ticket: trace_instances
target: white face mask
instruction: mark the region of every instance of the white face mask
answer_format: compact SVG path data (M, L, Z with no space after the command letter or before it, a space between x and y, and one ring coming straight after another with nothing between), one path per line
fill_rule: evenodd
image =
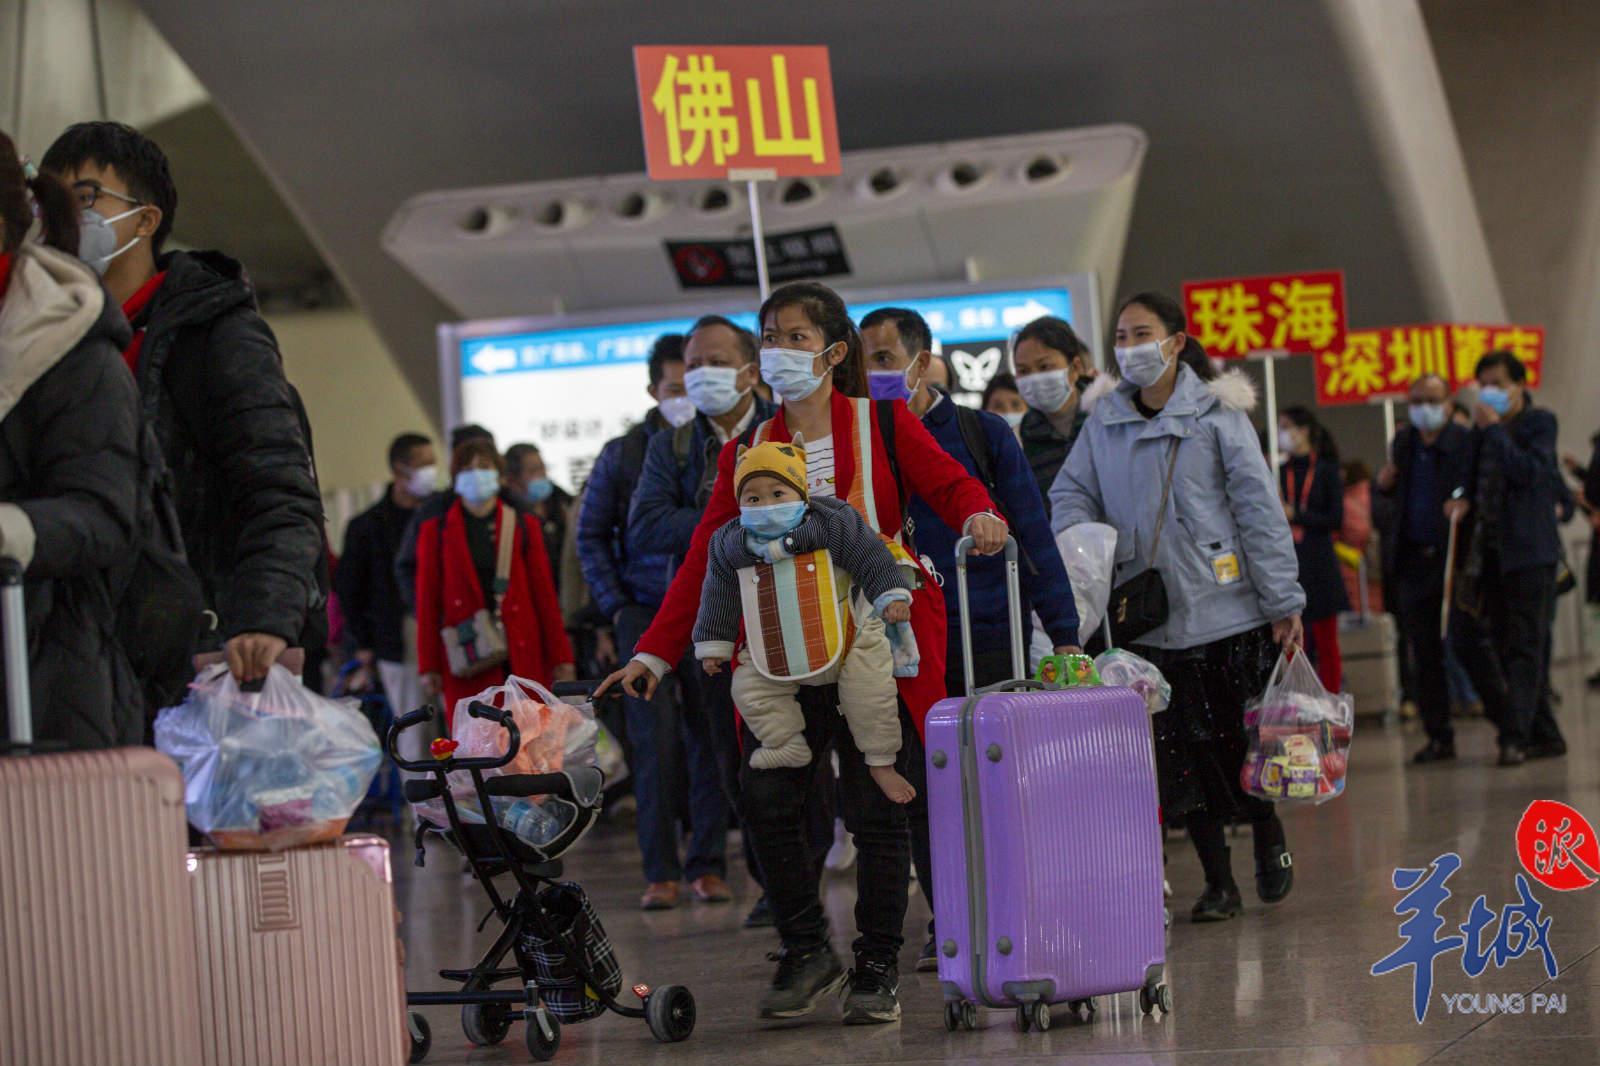
M1295 439L1291 430L1281 428L1278 432L1278 443L1280 452L1287 454L1292 453L1294 449Z
M827 369L822 376L815 373L812 368L817 359L832 349L832 344L820 352L774 347L762 349L760 355L762 379L768 383L776 394L785 402L799 402L812 395L821 385Z
M1149 342L1128 347L1116 347L1114 351L1123 379L1141 388L1150 387L1160 380L1169 365L1163 349L1166 340Z
M145 209L141 204L108 219L92 207L81 211L78 257L102 278L107 272L111 262L136 244L141 238L137 235L120 247L116 247L116 236L112 225Z
M1054 414L1066 407L1073 394L1068 371L1064 369L1039 372L1019 377L1017 381L1019 393L1028 405L1046 415Z
M696 412L696 408L688 396L673 396L660 401L659 408L662 415L673 428L680 428L686 425L694 419Z
M734 409L751 390L738 388L738 381L742 368L722 367L701 367L688 371L685 377L685 386L690 400L699 411L711 417L723 415Z
M429 465L415 469L407 476L406 485L407 492L412 496L419 498L427 496L433 492L437 483L437 466Z
M1025 411L1009 411L1001 415L1013 430L1018 429L1024 420L1026 413Z

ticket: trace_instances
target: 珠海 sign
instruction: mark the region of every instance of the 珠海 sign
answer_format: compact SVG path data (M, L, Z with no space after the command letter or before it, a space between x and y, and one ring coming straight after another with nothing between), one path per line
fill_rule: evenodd
M648 171L654 180L725 178L743 180L840 173L840 152L827 47L823 46L681 46L635 46L634 55Z
M750 239L717 239L701 241L666 241L665 246L681 287L685 289L757 286L759 282L754 244ZM775 282L849 274L850 267L839 232L835 226L828 225L800 231L766 235L764 242L770 281Z
M1255 353L1318 353L1343 346L1346 318L1344 279L1341 271L1314 272L1183 282L1182 291L1190 333L1211 356L1226 359L1243 358Z

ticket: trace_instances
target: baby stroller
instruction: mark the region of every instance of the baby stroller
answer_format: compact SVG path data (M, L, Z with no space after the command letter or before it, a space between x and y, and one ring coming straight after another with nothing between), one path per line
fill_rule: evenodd
M450 825L418 819L417 864L422 866L427 836L440 836L462 853L504 927L486 953L468 970L440 970L442 980L461 983L458 991L407 993L408 1006L462 1004L462 1027L472 1044L491 1045L503 1042L515 1020L525 1021L527 1050L536 1061L551 1060L561 1043L561 1021L584 1021L610 1011L628 1018L644 1018L656 1039L667 1044L688 1039L697 1021L694 997L686 986L632 986L643 1007L622 1004L622 974L594 910L578 885L563 881L560 857L586 833L600 814L604 777L595 767L569 768L557 773L484 775L511 762L521 749L521 736L512 714L475 700L466 713L498 724L509 734L505 753L494 757L448 757L424 763L401 760L397 740L402 731L433 719L435 708L427 705L400 718L387 732L389 757L402 769L431 776L404 782L405 797L414 804L440 798ZM490 797L528 798L547 795L570 804L577 814L548 844L536 848L501 826ZM447 776L456 769L469 772L479 812L491 812L480 821L463 813L451 793ZM421 1063L431 1047L430 1028L420 1012L410 1011L411 1063ZM556 685L557 695L589 694L593 682ZM493 881L508 873L515 881L515 895L509 901ZM496 991L492 986L512 980L521 987ZM500 965L514 952L514 967Z

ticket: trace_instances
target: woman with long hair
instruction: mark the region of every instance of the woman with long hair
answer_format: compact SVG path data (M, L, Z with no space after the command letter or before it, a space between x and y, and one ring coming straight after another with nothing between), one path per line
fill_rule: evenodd
M761 373L781 402L780 413L723 447L711 501L652 626L638 642L635 658L607 680L647 695L688 646L707 566L707 547L713 531L741 514L732 479L740 443L804 439L809 494L849 501L899 558L914 584L911 625L921 657L917 675L897 679L906 728L920 728L930 706L945 695L946 616L942 593L918 561L903 520L909 496L921 497L952 528L972 535L980 555L1001 550L1008 533L981 484L941 448L903 401L868 401L861 340L842 299L824 285L800 282L779 288L760 309ZM823 771L832 747L839 754L841 811L858 847L855 957L845 1009L846 1023L885 1023L899 1018L897 955L902 945L909 876L907 814L874 784L828 689L804 688L801 696L812 763L803 768L742 771L743 809L761 867L768 873L767 893L783 945L776 976L759 1009L763 1019L787 1019L810 1014L821 999L847 979L828 942L828 927L806 842L805 804L812 778ZM745 729L745 752L759 746Z
M0 132L0 398L0 555L21 564L28 606L27 633L35 741L85 749L142 743L144 732L143 697L115 634L115 597L111 568L129 557L138 506L140 414L136 387L121 357L130 332L119 308L110 300L95 274L78 259L77 209L71 193L52 176L27 174L10 138Z
M1292 537L1248 413L1255 403L1254 387L1237 371L1219 376L1198 343L1188 335L1183 309L1161 293L1141 293L1124 302L1117 317L1115 343L1121 382L1097 403L1052 490L1055 531L1085 522L1106 522L1117 528L1115 583L1121 584L1153 568L1163 583L1169 608L1143 632L1113 631L1113 639L1157 665L1173 688L1168 710L1152 719L1161 802L1167 824L1186 825L1205 871L1206 888L1191 911L1195 921L1221 921L1242 913L1241 896L1233 876L1224 827L1240 815L1253 827L1258 896L1268 904L1285 898L1293 882L1284 829L1271 803L1243 794L1239 778L1247 747L1244 706L1263 692L1280 648L1299 644L1305 596L1299 585Z
M1285 517L1290 523L1299 566L1299 581L1308 598L1303 620L1307 636L1306 648L1325 688L1337 694L1342 688L1342 664L1338 634L1338 614L1351 608L1332 538L1345 526L1344 484L1337 447L1331 435L1308 408L1293 405L1279 413L1278 428L1280 451L1286 456L1278 475Z

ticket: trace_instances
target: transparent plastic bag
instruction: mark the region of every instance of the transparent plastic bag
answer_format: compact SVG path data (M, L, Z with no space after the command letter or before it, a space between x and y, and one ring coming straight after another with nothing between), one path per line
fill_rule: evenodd
M1087 641L1101 626L1113 584L1117 535L1115 527L1102 523L1079 523L1057 534L1057 544L1070 579L1079 620L1080 640Z
M1321 684L1307 654L1300 648L1285 648L1261 697L1246 708L1245 719L1249 748L1241 773L1241 786L1249 795L1280 802L1324 803L1343 793L1353 728L1353 702L1347 694L1331 695Z
M224 665L210 666L195 679L183 704L161 710L155 725L156 746L177 762L184 776L188 820L223 850L276 850L336 839L363 798L383 757L376 733L354 700L333 700L315 694L283 667L274 665L259 692L243 692Z
M504 683L456 703L452 733L458 745L453 754L458 758L494 757L505 753L510 734L497 722L473 717L467 710L472 702L482 702L511 713L519 733L519 751L507 766L482 772L486 778L506 774L540 774L596 764L595 739L599 728L589 704L572 705L561 700L534 681L512 676ZM542 846L557 838L577 817L577 809L568 802L547 796L517 798L495 797L491 801L499 824L529 845ZM457 770L449 775L450 792L462 822L482 824L485 820L469 771ZM413 805L416 816L442 827L450 824L442 797Z
M1150 662L1125 649L1110 649L1095 659L1095 664L1104 685L1132 688L1143 697L1152 715L1167 710L1173 690L1160 671Z

